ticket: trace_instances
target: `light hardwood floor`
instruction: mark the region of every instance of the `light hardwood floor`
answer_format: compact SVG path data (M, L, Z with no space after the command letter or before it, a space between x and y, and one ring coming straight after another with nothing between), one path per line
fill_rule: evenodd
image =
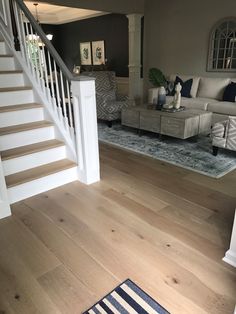
M184 169L105 145L100 146L102 181L89 187L76 182L28 199L13 206L13 217L0 221L0 314L63 313L73 314L82 312L128 277L135 282L173 314L193 313L232 314L236 300L236 270L221 260L228 248L236 199L236 170L219 180L212 179Z

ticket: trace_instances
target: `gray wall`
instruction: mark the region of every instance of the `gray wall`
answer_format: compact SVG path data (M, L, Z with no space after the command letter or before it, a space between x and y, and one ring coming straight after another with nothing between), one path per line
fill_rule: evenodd
M132 13L143 13L144 11L144 6L145 0L65 0L48 0L49 3L58 5L75 7L87 9L97 10L115 13L125 13L123 14ZM45 2L45 0L39 0L36 2Z
M206 70L208 51L208 43L211 30L215 23L220 19L234 15L236 16L236 0L178 0L147 0L145 11L145 42L144 46L145 56L145 69L146 87L147 85L147 72L150 67L159 67L165 74L176 73L189 74L218 77L223 76L229 77L236 76L236 74L207 72Z

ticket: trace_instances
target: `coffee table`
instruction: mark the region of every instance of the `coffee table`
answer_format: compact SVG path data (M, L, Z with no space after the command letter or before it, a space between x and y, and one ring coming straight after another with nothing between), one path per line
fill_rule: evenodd
M210 132L212 116L212 113L203 110L191 109L187 109L183 111L179 112L166 112L153 109L155 108L151 105L144 105L127 108L122 110L121 121L121 125L132 127L141 130L152 131L150 132L158 133L161 135L166 135L171 136L176 138L185 139L201 134L209 134Z

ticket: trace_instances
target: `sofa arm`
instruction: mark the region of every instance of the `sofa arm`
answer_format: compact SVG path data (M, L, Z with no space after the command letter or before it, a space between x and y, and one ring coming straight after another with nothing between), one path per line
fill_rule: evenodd
M212 128L211 135L213 137L224 138L226 133L227 123L228 125L228 120L220 122L214 124Z

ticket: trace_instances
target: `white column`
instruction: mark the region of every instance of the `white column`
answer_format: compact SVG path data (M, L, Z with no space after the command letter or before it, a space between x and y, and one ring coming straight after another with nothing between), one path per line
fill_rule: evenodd
M230 247L228 251L227 251L223 260L233 266L236 267L236 210L235 213L234 222L233 226L231 238Z
M0 157L0 219L4 218L11 215L11 212L9 203L8 199L7 190L5 179L3 171L2 164L1 155Z
M143 87L141 77L141 22L142 14L128 14L127 17L129 21L129 96L130 100L134 100L137 104L141 102L143 97Z
M97 120L96 108L95 87L95 80L90 78L84 78L82 77L78 80L72 81L71 86L71 90L73 98L73 110L75 123L76 143L76 147L78 159L78 179L82 182L86 184L90 184L96 182L100 180L100 173L99 154L98 143Z

